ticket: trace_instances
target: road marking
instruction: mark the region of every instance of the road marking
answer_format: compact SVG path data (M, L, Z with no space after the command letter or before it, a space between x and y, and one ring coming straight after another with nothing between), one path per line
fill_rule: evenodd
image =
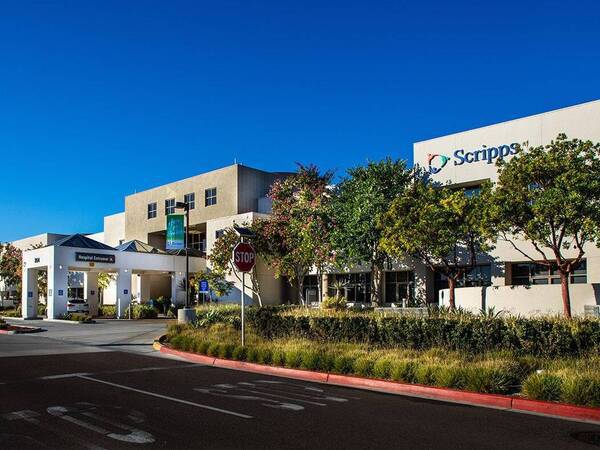
M35 411L27 410L20 410L22 411L17 411L5 414L2 417L9 421L18 420L24 420L31 423L38 424L40 420L35 419L41 415Z
M209 405L201 404L156 393L135 388L94 378L84 375L80 375L79 378L116 387L122 389L147 395L191 406L235 416L246 419L250 419L254 417L247 415L215 407Z
M82 372L78 373L70 373L64 374L52 375L40 377L40 379L45 380L61 379L66 378L70 378L82 376L91 375L91 373L85 373Z

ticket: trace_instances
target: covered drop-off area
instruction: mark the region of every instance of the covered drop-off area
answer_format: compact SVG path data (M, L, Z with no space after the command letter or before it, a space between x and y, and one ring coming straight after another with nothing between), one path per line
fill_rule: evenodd
M98 273L114 273L115 279L113 285L115 302L118 317L123 317L127 308L134 299L143 302L161 295L170 294L171 301L176 304L183 303L185 298L186 259L183 253L172 254L154 248L140 241L129 241L116 248L111 247L82 235L76 234L60 240L51 245L23 252L22 314L25 319L36 318L39 300L38 283L38 271L47 271L47 281L46 310L48 319L56 319L67 312L69 285L69 273L80 272L84 273L84 298L89 305L90 315L97 315L99 301L98 286ZM196 256L190 256L190 273L203 271L206 267L206 259Z

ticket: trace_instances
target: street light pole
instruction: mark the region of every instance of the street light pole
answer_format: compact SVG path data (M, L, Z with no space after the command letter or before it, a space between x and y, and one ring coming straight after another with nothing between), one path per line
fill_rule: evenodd
M187 323L195 321L195 311L191 310L190 305L190 299L189 260L189 203L185 202L176 202L175 208L184 209L186 217L185 236L185 246L186 268L186 274L185 283L186 291L183 315L180 319L179 316L177 321Z

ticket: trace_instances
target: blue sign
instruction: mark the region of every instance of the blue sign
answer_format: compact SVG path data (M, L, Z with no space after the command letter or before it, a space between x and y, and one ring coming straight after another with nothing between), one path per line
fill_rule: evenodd
M209 284L207 280L201 280L199 284L199 289L200 293L208 293L209 291Z
M517 143L513 143L509 145L504 144L497 147L488 147L484 145L481 149L467 152L463 149L454 150L452 157L439 154L427 154L427 163L429 167L429 172L433 174L439 173L452 159L454 165L457 166L467 163L468 164L485 161L489 165L497 159L502 159L510 155L515 155L521 150L521 146Z

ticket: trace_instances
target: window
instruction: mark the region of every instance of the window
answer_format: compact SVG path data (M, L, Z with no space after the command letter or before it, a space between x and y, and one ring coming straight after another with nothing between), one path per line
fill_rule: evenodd
M188 204L188 209L190 210L195 209L195 193L184 194L184 202Z
M550 266L538 263L529 262L527 263L515 263L511 265L512 281L512 285L537 285L560 284L560 274L555 263ZM573 284L583 284L587 283L587 264L585 259L580 262L571 275L569 282Z
M205 189L205 206L209 206L216 205L217 203L217 188L215 187L213 188Z
M205 233L190 233L189 237L190 241L190 248L192 248L200 251L204 253L205 253L206 249L206 237Z
M149 203L147 207L147 218L149 219L156 218L157 216L157 203L155 202L151 202L153 203Z
M466 287L489 286L491 285L491 265L488 264L484 265L480 265L476 266L469 271L463 274L462 278L458 282L456 287ZM436 299L440 290L448 288L448 281L447 277L437 271L436 270L434 278L434 287L435 297Z
M84 297L84 288L80 287L75 288L69 287L67 290L68 295L68 299L83 299Z
M167 215L176 213L175 212L175 199L173 198L171 199L169 199L165 200L165 214Z
M370 287L371 275L368 271L367 273L337 274L330 274L328 277L328 296L342 295L348 302L358 302L369 303L371 299Z
M310 304L312 302L318 302L318 279L317 275L308 275L304 277L304 282L303 286L304 290L304 297L306 301Z
M223 235L225 231L224 229L219 229L221 230L216 230L215 233L215 239L219 239Z
M385 303L396 303L403 304L407 306L414 306L414 272L410 271L390 271L385 273Z

